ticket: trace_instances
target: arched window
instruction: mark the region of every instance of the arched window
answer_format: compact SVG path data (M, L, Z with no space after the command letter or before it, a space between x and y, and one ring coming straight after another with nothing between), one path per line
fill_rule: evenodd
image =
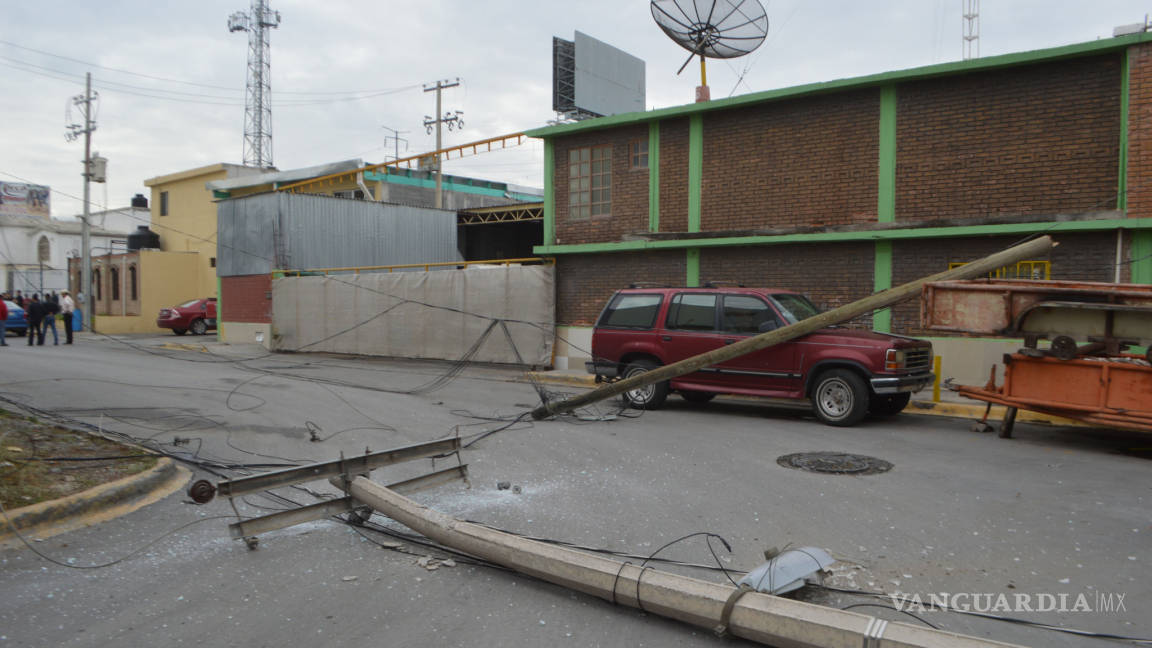
M41 236L38 242L38 261L42 263L46 263L50 262L50 244L48 238L45 236Z
M129 298L132 302L138 300L138 284L137 269L136 265L131 265L128 270L129 272Z
M102 300L102 290L101 273L99 269L94 269L91 274L93 287L90 294L94 294L97 301Z
M119 268L111 267L110 270L110 277L112 300L116 301L120 300L120 275Z

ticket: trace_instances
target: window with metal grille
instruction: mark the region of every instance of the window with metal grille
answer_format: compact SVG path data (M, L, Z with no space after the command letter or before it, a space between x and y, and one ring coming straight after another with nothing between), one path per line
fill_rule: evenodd
M1020 279L1047 280L1051 279L1051 262L1046 260L1024 260L1016 264L995 269L988 273L988 277L994 279ZM950 262L949 270L964 265L968 262Z
M648 145L647 140L635 140L630 143L630 167L633 169L648 169L649 154Z
M611 216L611 161L612 149L611 145L574 149L569 152L569 217L575 219L585 219L596 216Z

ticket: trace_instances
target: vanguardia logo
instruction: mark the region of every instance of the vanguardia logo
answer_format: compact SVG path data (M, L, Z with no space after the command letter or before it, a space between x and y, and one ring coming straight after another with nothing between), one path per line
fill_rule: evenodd
M963 612L996 613L1001 612L1054 612L1121 613L1127 611L1124 593L1093 592L1088 594L1050 593L932 593L927 595L895 593L889 595L896 610L915 613L933 610L953 610Z

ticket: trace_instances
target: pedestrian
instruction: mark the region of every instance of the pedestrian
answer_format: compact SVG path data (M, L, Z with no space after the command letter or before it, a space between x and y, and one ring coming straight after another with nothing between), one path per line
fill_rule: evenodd
M71 297L69 291L65 290L61 294L60 307L63 314L63 324L66 335L66 340L65 344L73 344L73 321L75 306L75 302Z
M36 344L37 337L39 337L39 344L43 345L43 332L41 328L45 313L44 306L39 300L38 294L33 294L29 299L25 308L28 327L28 342L29 346Z
M38 345L43 345L48 329L51 329L53 335L54 345L59 345L59 340L56 323L57 319L57 315L60 311L60 305L50 300L52 296L46 296L45 300L42 304L44 312Z
M15 297L13 300L16 304L22 308L26 308L27 301L20 290L17 290Z
M4 299L0 299L0 346L7 346L6 339L6 322L8 315L8 310Z

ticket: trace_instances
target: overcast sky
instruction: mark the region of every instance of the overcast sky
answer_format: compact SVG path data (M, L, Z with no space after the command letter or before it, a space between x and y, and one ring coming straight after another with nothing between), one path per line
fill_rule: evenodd
M657 108L690 103L699 80L696 64L676 76L686 54L655 25L645 0L524 1L518 0L323 1L270 0L283 22L270 34L274 164L282 170L353 158L378 163L395 152L386 127L401 130L400 156L434 149L434 136L425 133L423 118L434 113L434 98L421 87L438 79L460 79L461 86L444 92L444 110L463 110L464 129L445 134L447 146L542 126L556 115L551 111L551 38L572 39L577 29L646 61L647 106ZM178 4L141 0L51 2L6 2L0 34L0 181L50 185L53 216L64 217L81 213L83 143L64 140L70 98L83 92L83 74L91 71L100 97L93 148L108 159L108 184L92 186L93 210L125 206L147 178L218 162L242 162L247 35L227 32L228 15L251 7L243 0L204 0ZM958 60L962 53L962 0L767 0L769 31L765 44L745 58L709 62L708 78L713 98ZM980 55L988 56L1108 38L1116 25L1142 22L1152 5L1134 0L983 0L980 13ZM518 148L447 163L445 172L542 188L542 145L536 139Z

